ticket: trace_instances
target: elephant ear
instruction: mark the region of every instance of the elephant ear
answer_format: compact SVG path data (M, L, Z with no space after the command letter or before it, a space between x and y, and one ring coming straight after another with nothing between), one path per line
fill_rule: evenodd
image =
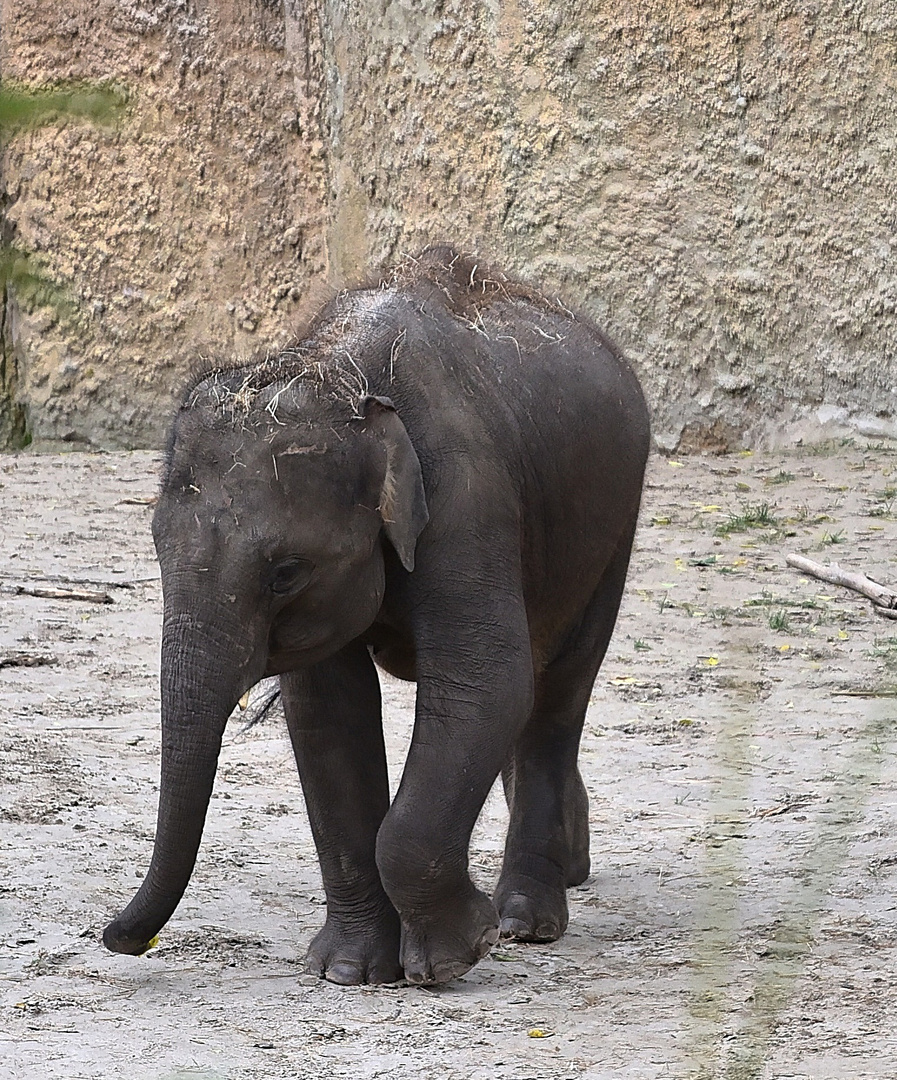
M429 518L419 460L407 432L390 398L367 395L359 403L358 413L366 428L379 439L386 452L386 469L381 488L378 508L384 524L384 529L404 568L410 572L414 569L416 541Z

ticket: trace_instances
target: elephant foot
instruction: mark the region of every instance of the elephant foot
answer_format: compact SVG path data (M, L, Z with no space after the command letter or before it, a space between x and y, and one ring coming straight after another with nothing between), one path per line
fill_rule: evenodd
M499 912L501 937L528 942L550 942L559 939L566 929L569 919L565 888L552 888L532 879L500 880L495 899L496 906Z
M339 985L381 984L398 982L404 977L399 959L400 930L397 916L393 913L388 923L369 930L363 930L342 926L329 918L313 940L306 955L306 969L311 973Z
M487 896L473 888L468 898L439 919L415 920L403 920L401 959L406 980L418 985L432 985L445 983L464 974L488 953L499 937L495 907Z

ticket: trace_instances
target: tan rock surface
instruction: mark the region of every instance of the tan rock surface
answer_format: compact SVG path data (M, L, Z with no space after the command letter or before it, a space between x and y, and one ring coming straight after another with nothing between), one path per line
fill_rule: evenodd
M719 5L692 0L592 4L431 0L424 4L225 3L62 0L51 9L36 0L3 0L2 76L40 84L66 78L111 79L132 91L133 112L115 133L72 124L15 137L3 155L9 222L79 302L80 317L58 322L50 310L7 313L19 367L18 386L35 437L82 439L113 446L157 444L172 391L199 355L243 353L283 341L312 281L342 284L405 252L445 238L480 252L590 313L618 337L636 363L654 405L658 444L694 449L847 433L894 435L897 410L897 170L897 5L879 0Z

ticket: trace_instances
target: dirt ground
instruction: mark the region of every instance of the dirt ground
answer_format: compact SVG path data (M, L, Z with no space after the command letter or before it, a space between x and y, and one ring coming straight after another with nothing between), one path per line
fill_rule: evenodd
M177 913L146 958L112 956L99 945L100 930L136 890L149 859L155 814L159 751L157 682L160 591L148 528L157 462L146 453L0 457L0 1078L246 1079L281 1077L581 1078L780 1080L897 1077L897 887L895 734L897 625L875 616L865 600L786 569L784 555L795 550L897 584L897 446L845 442L788 454L653 459L627 599L589 711L580 764L591 795L593 877L571 893L571 926L561 942L542 946L502 944L467 976L444 988L339 988L302 973L303 950L324 916L321 883L283 721L274 716L246 732L239 716L231 720L197 871ZM494 792L474 835L471 864L483 884L497 878L505 820L504 805ZM384 679L388 746L397 777L410 730L413 688ZM12 585L91 582L113 596L109 605L13 594Z

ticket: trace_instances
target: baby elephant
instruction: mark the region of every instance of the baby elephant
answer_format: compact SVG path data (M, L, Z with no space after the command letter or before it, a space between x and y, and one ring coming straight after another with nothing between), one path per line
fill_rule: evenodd
M469 970L501 936L547 942L563 934L568 918L565 890L589 873L588 802L576 761L587 702L615 623L632 546L649 443L649 421L640 386L614 346L587 320L447 248L431 248L377 285L343 293L322 310L297 345L249 366L213 370L191 385L174 422L153 529L165 593L161 656L162 772L155 846L147 876L131 903L106 929L103 942L115 952L142 954L180 902L195 863L226 720L245 691L266 676L281 675L283 701L321 866L327 902L326 922L309 947L309 969L337 983L443 983ZM390 803L376 667L417 683L416 722L400 787ZM503 868L492 899L468 876L469 835L500 771L511 815Z

